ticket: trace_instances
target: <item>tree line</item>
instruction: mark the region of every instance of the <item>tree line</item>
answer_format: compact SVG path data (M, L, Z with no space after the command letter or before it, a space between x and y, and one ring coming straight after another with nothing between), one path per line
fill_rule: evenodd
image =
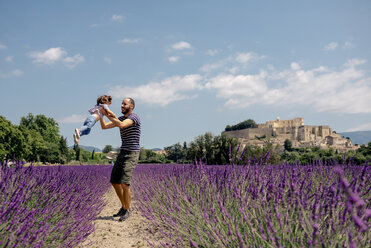
M27 117L22 117L19 125L14 125L4 117L0 115L0 160L19 159L23 159L27 161L58 163L65 163L70 160L73 155L69 151L66 138L60 135L58 124L53 118L48 118L43 115L34 115L30 113Z
M332 148L326 149L320 149L319 147L301 148L293 148L290 140L286 140L283 147L277 144L271 144L268 139L263 147L246 145L242 147L236 138L229 138L224 133L215 136L209 132L203 135L197 136L188 146L185 141L182 146L180 143L165 147L166 159L179 163L184 162L188 163L193 162L198 159L202 159L203 162L212 165L230 164L232 163L241 165L246 164L262 163L271 164L292 163L307 164L316 161L345 163L352 162L352 164L357 164L362 165L371 160L371 142L366 145L361 145L361 148L357 150L351 150L345 153L340 153Z
M250 164L259 160L263 159L265 163L274 164L284 163L284 162L305 164L315 160L332 160L340 162L346 162L351 160L357 164L363 164L367 161L371 161L371 142L355 151L349 151L345 154L339 153L331 148L327 150L321 149L317 147L305 148L293 148L290 140L286 140L283 148L278 145L274 145L267 141L264 147L252 146L241 146L236 138L230 138L224 132L219 135L214 135L207 131L205 134L198 136L188 144L186 142L173 144L164 148L165 154L160 154L156 153L150 149L141 148L139 159L139 163L192 163L196 160L201 160L205 163L210 164ZM111 145L106 145L101 153L91 152L83 149L76 145L70 150L67 145L67 138L60 135L58 123L53 118L49 118L43 115L34 115L30 113L26 117L22 117L19 125L14 125L4 117L0 115L0 160L22 159L29 162L56 163L62 164L73 163L108 163L113 161L106 159L106 153L114 150ZM240 127L255 123L250 119L237 126Z
M285 140L284 145L284 151L280 155L282 161L287 161L291 163L297 162L301 164L305 164L314 161L322 160L331 161L336 161L341 163L345 163L352 162L352 164L356 164L360 165L364 164L368 161L371 161L371 141L366 145L363 144L359 149L355 150L350 150L345 153L340 153L332 148L326 149L321 149L318 147L302 148L298 148L292 147L292 144L290 140Z
M104 154L99 154L85 150L75 145L73 149L69 149L67 145L67 138L60 135L58 123L53 118L49 118L44 115L34 115L30 112L27 116L21 117L20 124L18 125L13 124L3 116L0 116L0 161L19 160L23 160L29 162L54 163L59 164L66 164L74 161L75 163L88 162L94 163L103 162L107 162Z
M187 145L185 141L182 145L179 143L166 147L165 146L166 158L175 162L180 163L184 162L191 163L201 159L204 164L222 165L234 163L235 164L245 164L257 161L263 158L265 163L276 163L279 159L277 155L277 148L271 144L264 147L263 148L259 147L245 146L243 147L239 144L237 139L228 137L225 133L218 135L214 135L207 131L204 135L200 135Z

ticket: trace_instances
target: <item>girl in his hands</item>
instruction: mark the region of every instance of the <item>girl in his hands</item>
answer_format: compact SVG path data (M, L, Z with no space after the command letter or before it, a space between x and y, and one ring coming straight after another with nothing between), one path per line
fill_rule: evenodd
M84 135L88 135L95 124L98 121L103 117L102 110L103 108L105 112L108 116L109 116L113 114L114 115L108 107L112 102L112 97L107 95L102 95L97 98L97 104L90 109L88 110L91 115L87 117L83 124L83 126L78 129L77 127L73 135L74 143L78 144L80 137Z

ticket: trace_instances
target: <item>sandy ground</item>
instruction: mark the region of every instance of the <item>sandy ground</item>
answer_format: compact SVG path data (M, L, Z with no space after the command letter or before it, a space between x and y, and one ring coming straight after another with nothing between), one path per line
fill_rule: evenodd
M157 246L161 240L161 235L158 233L152 234L148 231L151 224L148 220L141 216L139 211L135 207L135 202L134 193L133 196L131 206L132 209L130 218L123 222L118 222L118 217L115 218L111 216L116 213L120 207L119 201L112 187L106 194L105 197L107 204L94 222L95 230L84 243L77 247L82 248L129 248L136 247L140 248L151 247L146 240L146 239Z

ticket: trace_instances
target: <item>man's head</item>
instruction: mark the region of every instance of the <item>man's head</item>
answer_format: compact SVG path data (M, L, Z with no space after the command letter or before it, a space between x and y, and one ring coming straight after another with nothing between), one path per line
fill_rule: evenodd
M135 101L131 98L124 98L123 102L122 100L121 111L122 109L122 114L127 115L125 114L130 114L133 110L135 107Z

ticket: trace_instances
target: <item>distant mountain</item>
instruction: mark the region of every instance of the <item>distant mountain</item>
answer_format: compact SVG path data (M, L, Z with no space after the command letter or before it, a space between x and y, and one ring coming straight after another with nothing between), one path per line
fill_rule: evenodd
M154 148L150 150L154 151L161 151L163 149L159 148Z
M345 138L348 137L350 138L353 144L358 144L362 145L363 144L367 145L370 141L371 143L371 131L356 131L352 132L343 132L338 134L345 137Z
M89 146L79 145L79 147L85 150L92 152L95 150L95 152L102 152L102 150L98 148L91 146ZM71 149L73 149L73 146L68 147Z

